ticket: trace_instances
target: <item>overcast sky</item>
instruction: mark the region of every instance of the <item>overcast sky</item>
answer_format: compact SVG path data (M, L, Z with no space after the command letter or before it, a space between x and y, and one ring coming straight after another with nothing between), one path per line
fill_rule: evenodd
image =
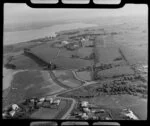
M53 21L63 19L75 19L75 18L79 19L85 17L92 17L109 16L122 16L141 15L145 15L148 13L148 9L147 5L137 5L131 4L126 5L122 8L118 9L41 9L31 8L29 7L25 4L14 4L6 3L4 6L4 20L5 24L9 23L13 24L14 23L18 23L22 22L24 23L44 21Z

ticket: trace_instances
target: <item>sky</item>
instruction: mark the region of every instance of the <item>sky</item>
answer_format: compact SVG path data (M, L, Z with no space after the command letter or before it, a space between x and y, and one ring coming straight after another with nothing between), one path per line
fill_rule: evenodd
M4 22L5 24L22 23L38 22L45 21L55 21L65 19L78 19L86 17L98 17L121 16L147 15L148 13L148 6L143 4L139 5L141 4L136 5L134 4L126 4L123 8L117 9L48 9L44 8L44 9L31 8L25 4L5 3L4 6Z

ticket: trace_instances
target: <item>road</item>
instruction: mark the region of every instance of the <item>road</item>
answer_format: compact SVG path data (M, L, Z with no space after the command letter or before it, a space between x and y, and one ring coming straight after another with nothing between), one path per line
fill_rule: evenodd
M85 82L84 84L80 86L75 88L67 89L63 91L58 92L54 94L48 95L48 98L50 96L51 97L60 98L61 99L65 99L72 100L72 104L68 110L63 116L61 119L66 119L69 115L73 109L76 103L76 100L72 98L61 97L59 96L58 95L69 92L74 90L79 89L86 86L99 83L105 83L107 81L108 83L108 78L107 80L104 80L100 82L94 81L89 82ZM109 81L112 81L116 79L114 79L110 79Z
M72 100L72 104L68 110L63 116L63 117L60 118L62 119L66 119L73 109L76 103L75 99L71 98L58 97L57 98L65 99L63 100L67 99L68 100Z

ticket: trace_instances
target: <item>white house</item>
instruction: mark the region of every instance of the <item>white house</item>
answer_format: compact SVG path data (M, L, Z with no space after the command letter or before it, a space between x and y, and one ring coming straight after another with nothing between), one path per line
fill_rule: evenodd
M70 42L66 41L62 41L62 44L68 44Z
M18 110L19 108L20 107L16 104L13 104L12 107L13 110Z
M124 115L125 115L130 118L136 120L138 120L138 117L135 115L134 114L130 109L124 109Z
M59 100L56 100L52 103L59 105L61 100L57 99Z
M40 102L44 102L45 100L44 96L43 98L40 98L39 100Z
M13 117L15 115L16 111L14 110L10 111L9 114Z
M89 118L87 114L85 113L83 113L82 116L83 119L88 119Z
M90 111L90 109L88 108L83 108L84 112L85 112L89 113Z
M86 101L82 101L81 105L82 107L86 107L90 104Z

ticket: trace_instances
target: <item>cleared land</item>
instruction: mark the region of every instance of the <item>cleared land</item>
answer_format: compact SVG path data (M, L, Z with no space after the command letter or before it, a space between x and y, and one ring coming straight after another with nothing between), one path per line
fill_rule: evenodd
M22 54L22 55L15 56L9 63L15 65L16 67L16 69L32 69L30 70L35 69L42 69L40 67L35 61L28 57Z
M47 47L50 45L45 45L43 46L44 45L36 47L31 50L33 54L34 54L40 58L47 63L51 62L50 61L54 63L54 65L55 63L57 67L61 69L77 69L83 67L91 66L92 62L91 64L91 61L75 58L70 58L70 55L74 54L74 52L66 51L65 50L61 52L60 50L60 55L57 55L57 54L59 50L60 49L54 49L56 48Z
M50 45L51 44L43 44L45 45L38 46L34 48L31 49L31 52L37 56L42 59L46 62L49 63L54 57L55 59L55 55L56 56L59 49L55 48L51 48Z
M87 81L92 81L92 73L89 71L83 71L79 72L76 72L77 77L82 80Z
M119 67L115 67L113 68L100 71L97 72L97 76L101 78L110 78L124 75L130 75L134 74L134 71L129 67L131 66L117 66Z
M116 47L109 47L111 46L107 47L106 48L106 44L105 47L104 47L98 44L102 44L100 43L101 39L99 41L99 39L95 41L95 50L94 48L96 57L96 62L101 64L112 63L113 63L115 59L121 57L121 56L118 50L120 48Z
M92 62L87 60L78 59L74 59L65 57L56 57L58 58L54 60L53 63L57 65L56 66L60 67L58 68L71 69L78 69L84 67L91 66L92 64Z
M56 92L62 88L56 84L51 80L48 75L46 76L42 74L47 74L49 73L45 73L38 71L23 71L15 74L13 79L11 83L10 91L8 92L7 97L6 95L4 100L3 98L3 104L6 105L13 103L17 103L22 100L26 98L35 97L40 97L45 95L50 94L56 91ZM48 80L50 79L50 81Z
M78 56L82 58L84 58L90 56L93 52L93 48L80 48L77 53Z
M72 72L71 71L63 70L65 71L58 70L57 71L53 71L58 80L62 83L72 88L77 87L82 85L82 82L76 79L75 78Z

